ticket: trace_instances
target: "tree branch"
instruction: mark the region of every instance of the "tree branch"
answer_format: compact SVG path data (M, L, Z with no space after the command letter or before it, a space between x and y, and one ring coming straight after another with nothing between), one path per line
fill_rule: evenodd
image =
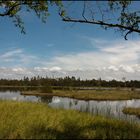
M128 41L127 36L127 35L133 32L134 31L129 30L125 35L124 37L126 41L127 39Z
M85 20L86 22L87 20L85 16L85 12L86 4L84 0L84 6L83 10L82 15Z
M10 16L11 13L17 6L21 6L21 5L30 5L28 4L28 1L24 1L22 2L22 1L19 1L19 2L17 1L15 4L10 7L9 7L9 9L5 12L4 13L0 13L0 16ZM36 5L40 3L36 2ZM18 3L17 2L18 2Z
M9 8L5 13L0 13L0 16L10 16L11 13L14 9L15 8L20 5L22 4L18 3L16 4L11 7L10 6L10 10Z
M91 22L91 20L88 20L74 19L62 17L62 20L66 22L71 22L84 23L89 24L102 25L114 28L118 28L128 30L132 32L135 32L140 33L140 30L138 29L132 28L134 27L129 27L119 24L108 23L98 20L94 20L94 18ZM128 32L126 36L129 34Z

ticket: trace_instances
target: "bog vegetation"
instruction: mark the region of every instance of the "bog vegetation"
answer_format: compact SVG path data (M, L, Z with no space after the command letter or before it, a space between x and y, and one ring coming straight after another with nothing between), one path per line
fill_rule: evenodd
M27 95L42 96L47 96L45 97L50 96L50 97L52 96L65 97L77 99L84 100L96 100L100 101L111 100L111 101L116 100L125 100L140 99L140 91L136 91L120 90L53 90L53 93L48 90L50 89L44 88L47 89L42 91L44 92L35 91L37 90L33 91L22 91L22 95L26 95L29 96ZM51 93L53 94L50 94Z
M122 110L123 112L123 113L131 115L135 115L139 117L140 119L140 107L135 108L133 107L126 107Z
M0 138L3 139L28 139L32 138L37 139L55 139L60 138L58 139L71 138L92 138L99 139L97 138L108 139L139 139L140 137L140 128L139 124L131 123L112 119L108 119L104 117L98 116L92 116L88 114L70 110L55 109L49 108L46 104L26 102L6 101L0 101Z

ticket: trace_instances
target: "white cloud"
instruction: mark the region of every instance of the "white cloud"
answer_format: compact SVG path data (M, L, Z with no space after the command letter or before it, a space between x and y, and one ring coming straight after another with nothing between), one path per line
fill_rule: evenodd
M122 42L117 44L113 44L113 46L106 47L101 49L102 52L106 53L111 56L112 54L112 59L110 60L112 63L113 64L131 64L138 63L138 61L140 57L140 41L134 41L136 42L129 41L127 42Z
M13 68L12 70L15 72L23 72L25 70L22 68Z
M4 78L19 79L24 77L25 76L31 77L40 75L40 76L44 77L48 76L49 77L61 77L70 76L74 76L78 78L79 77L82 79L93 79L93 78L97 79L101 77L103 79L110 80L114 79L118 80L122 80L122 77L126 77L127 80L140 80L140 65L134 65L130 67L130 66L121 65L117 67L115 66L113 66L105 67L101 69L85 70L67 70L59 69L56 67L51 67L47 68L45 67L27 68L22 68L18 67L14 68L0 68L0 78ZM134 69L137 69L137 71L135 70L134 72Z
M48 71L48 68L46 67L35 67L34 70L39 72L42 71Z
M126 72L130 73L134 73L135 72L135 68L134 70L133 66L124 65L126 66L122 65L120 65L119 68L119 70L124 70Z
M56 66L49 69L51 71L60 71L61 69L62 68Z
M139 64L140 54L140 41L136 41L134 42L130 41L124 42L124 41L117 43L116 41L114 42L112 41L105 45L100 47L99 49L94 51L94 50L90 52L78 53L74 55L70 55L56 56L49 62L45 64L49 66L57 65L64 69L69 70L83 69L84 70L91 70L99 68L108 67L113 66L114 68L119 66L122 65L128 65L126 69L129 69L130 72L135 71L129 68L132 66L130 65ZM96 45L98 45L97 43Z
M40 62L39 58L33 55L31 55L27 53L22 49L16 48L12 49L14 50L6 50L8 51L0 55L0 59L1 59L0 65L5 65L3 66L8 65L21 66L26 67L24 66L30 65L35 63L39 64Z
M49 66L53 67L51 66L57 65L64 69L69 70L73 70L80 69L84 70L87 69L93 69L98 67L102 67L103 63L105 65L107 65L108 55L104 54L104 59L101 55L100 57L100 53L94 52L89 52L85 53L80 53L76 55L66 55L58 57L53 58L49 63L47 63L45 64Z
M95 40L90 38L90 40L88 39L89 43L93 45L93 51L87 52L80 52L76 54L69 54L58 56L53 57L50 61L45 60L47 59L39 58L36 56L28 54L23 50L21 49L17 49L10 51L7 52L1 55L0 58L4 63L18 62L13 67L8 69L5 67L0 68L0 78L2 77L19 78L25 76L38 76L36 75L47 76L45 75L52 77L52 76L59 77L63 77L68 75L71 76L80 77L83 79L101 78L109 80L114 79L122 79L122 77L126 77L129 81L130 79L134 80L135 79L140 80L140 41L103 41L98 39ZM28 65L30 68L25 67ZM37 67L35 67L31 65L35 65ZM97 48L94 50L95 46Z
M9 58L22 53L23 51L20 49L14 49L16 50L9 51L0 56L2 58Z
M119 70L116 66L112 66L112 65L107 68L110 70L118 71ZM106 69L105 66L104 69Z

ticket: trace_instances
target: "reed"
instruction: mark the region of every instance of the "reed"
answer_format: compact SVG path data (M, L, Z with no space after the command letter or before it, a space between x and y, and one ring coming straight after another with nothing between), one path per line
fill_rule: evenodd
M129 107L125 107L122 111L123 111L123 113L131 115L135 115L139 117L140 119L140 107L138 108Z

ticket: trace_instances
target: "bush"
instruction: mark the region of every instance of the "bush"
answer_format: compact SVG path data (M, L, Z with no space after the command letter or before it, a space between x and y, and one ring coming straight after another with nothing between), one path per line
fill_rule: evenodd
M132 86L131 91L135 91L135 87L133 87Z
M48 86L44 86L40 88L40 92L43 93L52 93L53 91L51 86L47 85Z

